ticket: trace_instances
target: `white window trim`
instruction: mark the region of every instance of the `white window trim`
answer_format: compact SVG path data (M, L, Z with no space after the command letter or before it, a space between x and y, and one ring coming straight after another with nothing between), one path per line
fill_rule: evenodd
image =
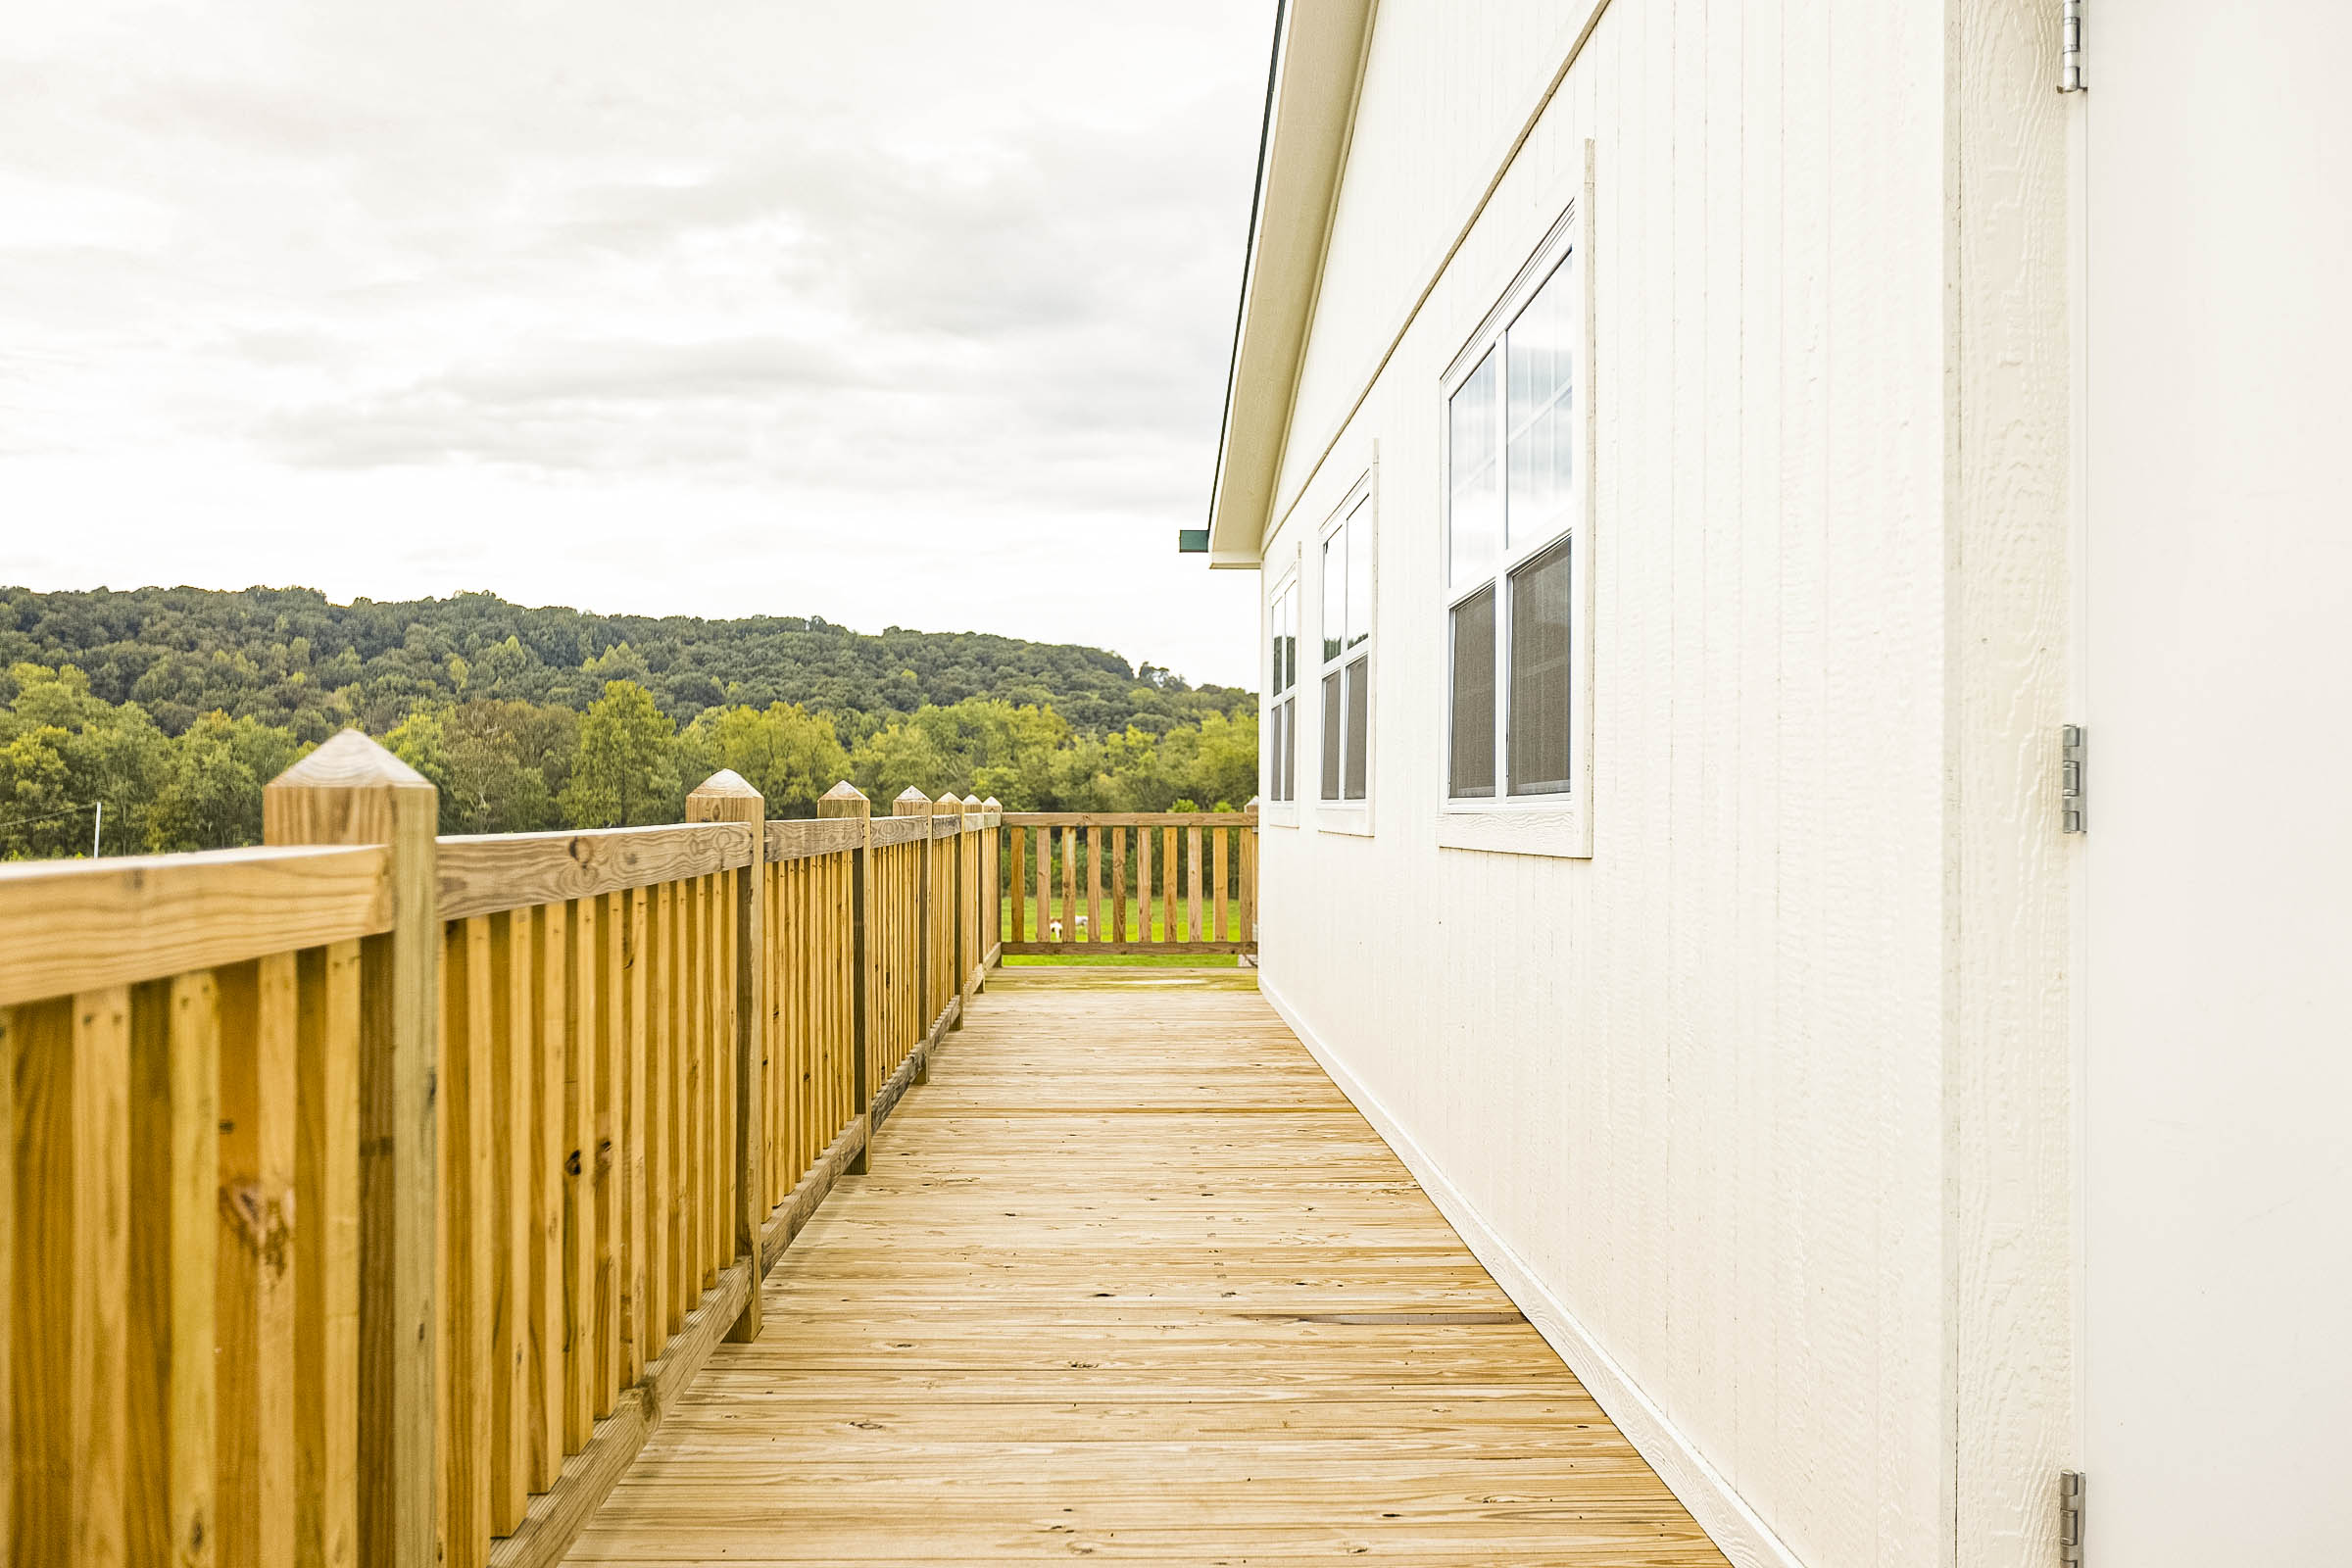
M1451 747L1451 610L1476 588L1456 592L1450 580L1450 399L1554 270L1573 251L1580 265L1582 318L1579 395L1583 428L1578 513L1569 530L1574 624L1570 640L1570 789L1560 797L1452 798L1447 760L1437 769L1435 819L1437 844L1446 849L1589 858L1592 852L1594 538L1597 513L1593 263L1590 235L1592 177L1589 148L1584 192L1565 211L1444 370L1435 409L1439 422L1438 508L1439 642L1448 665L1437 694L1437 733ZM1495 596L1496 651L1497 770L1507 769L1509 590L1510 571L1549 547L1553 536L1500 553L1492 580ZM1507 486L1508 447L1497 450L1498 478Z
M1378 671L1382 639L1379 627L1379 524L1375 464L1363 472L1319 528L1314 538L1317 572L1315 656L1309 676L1315 693L1315 765L1310 790L1301 792L1300 799L1312 801L1316 830L1351 836L1372 837L1372 808L1377 797ZM1335 659L1322 658L1324 603L1321 589L1323 550L1332 538L1361 507L1373 546L1369 570L1372 625L1360 654L1345 647ZM1365 751L1365 796L1360 800L1328 800L1321 795L1324 677L1352 663L1358 656L1364 660L1367 689Z
M1272 797L1270 789L1274 759L1270 748L1261 760L1259 825L1292 828L1298 826L1296 769L1298 747L1297 728L1300 699L1299 682L1295 679L1288 698L1292 709L1293 798L1279 801ZM1260 650L1271 652L1273 610L1285 592L1299 590L1300 567L1298 552L1294 550L1289 564L1276 566L1279 573L1262 601ZM1273 673L1269 667L1264 684L1268 696L1263 706L1266 717L1261 723L1261 740L1271 732L1270 719L1278 697L1273 691ZM1298 630L1298 606L1294 604L1294 637Z

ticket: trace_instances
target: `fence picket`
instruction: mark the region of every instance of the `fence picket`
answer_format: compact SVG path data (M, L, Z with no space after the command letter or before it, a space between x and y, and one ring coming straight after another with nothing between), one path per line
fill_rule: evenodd
M534 1150L535 984L530 910L507 911L490 918L491 1018L490 1103L491 1129L491 1185L485 1207L490 1243L488 1314L490 1331L489 1387L491 1530L496 1534L510 1534L522 1518L530 1486L530 1396L525 1320L531 1250L530 1160Z

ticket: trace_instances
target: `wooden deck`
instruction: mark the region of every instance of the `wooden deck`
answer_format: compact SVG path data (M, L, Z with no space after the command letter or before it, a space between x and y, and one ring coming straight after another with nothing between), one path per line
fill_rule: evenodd
M720 1348L573 1545L575 1564L1059 1563L1084 1556L1151 1563L1721 1565L1724 1560L1240 972L1006 970L879 1135L870 1175L846 1179L767 1280L762 1338Z

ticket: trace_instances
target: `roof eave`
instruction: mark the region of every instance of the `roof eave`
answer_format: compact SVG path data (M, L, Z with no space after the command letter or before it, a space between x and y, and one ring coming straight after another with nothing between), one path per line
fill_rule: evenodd
M1209 525L1210 565L1256 566L1279 477L1280 459L1324 254L1375 0L1290 0L1278 24L1254 211L1235 338Z

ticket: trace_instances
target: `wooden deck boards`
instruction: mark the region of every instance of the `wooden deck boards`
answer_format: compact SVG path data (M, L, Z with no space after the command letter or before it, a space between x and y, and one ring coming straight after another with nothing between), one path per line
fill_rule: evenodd
M1094 986L1005 971L886 1127L867 1176L847 1178L766 1282L764 1333L756 1345L723 1345L574 1544L574 1564L1042 1563L1088 1557L1155 1564L1327 1563L1721 1566L1719 1553L1463 1246L1396 1160L1253 990L1105 978Z

